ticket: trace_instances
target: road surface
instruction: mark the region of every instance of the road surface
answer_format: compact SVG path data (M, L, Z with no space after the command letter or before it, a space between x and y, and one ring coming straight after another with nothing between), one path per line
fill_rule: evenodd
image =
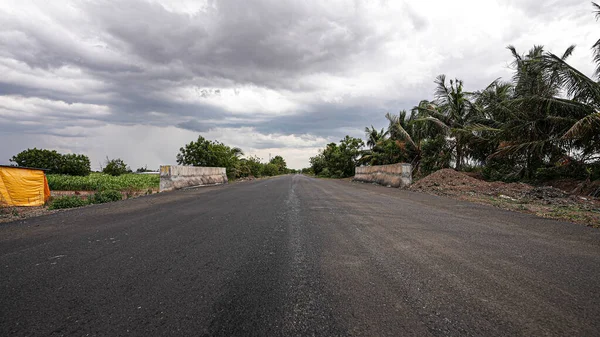
M147 336L161 335L188 336L527 336L537 335L584 336L600 335L600 230L425 194L335 180L320 180L299 175L168 193L62 212L0 226L0 336L60 336L64 335Z

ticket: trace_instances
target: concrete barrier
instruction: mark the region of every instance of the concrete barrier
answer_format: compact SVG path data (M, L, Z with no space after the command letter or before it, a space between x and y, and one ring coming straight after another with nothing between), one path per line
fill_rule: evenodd
M386 186L399 187L409 186L412 182L412 164L399 163L398 164L371 166L356 167L354 180L364 182L375 183Z
M196 186L210 185L227 183L228 181L225 168L217 167L174 166L169 165L167 166L160 166L160 180L159 191L161 192Z

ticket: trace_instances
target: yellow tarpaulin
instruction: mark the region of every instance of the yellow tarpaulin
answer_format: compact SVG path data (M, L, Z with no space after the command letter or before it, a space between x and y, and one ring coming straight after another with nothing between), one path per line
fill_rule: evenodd
M50 191L44 171L34 169L11 167L0 167L0 206L43 206L50 196Z

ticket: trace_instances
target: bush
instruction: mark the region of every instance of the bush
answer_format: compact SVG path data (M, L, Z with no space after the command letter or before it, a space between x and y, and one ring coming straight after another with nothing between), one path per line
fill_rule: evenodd
M127 173L131 171L122 159L119 158L110 160L107 157L106 165L102 171L103 173L108 174L114 176L119 176L123 174Z
M55 209L61 209L81 207L89 204L88 201L77 196L64 196L62 197L57 197L52 200L48 209L52 210Z
M118 201L122 200L122 195L119 191L113 190L108 190L104 191L96 192L91 199L90 202L94 204L98 204L111 202Z

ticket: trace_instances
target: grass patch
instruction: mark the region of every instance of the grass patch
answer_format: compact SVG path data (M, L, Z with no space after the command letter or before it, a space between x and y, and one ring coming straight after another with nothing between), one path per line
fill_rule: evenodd
M114 190L118 191L129 190L137 190L158 189L160 181L159 175L139 174L126 174L118 176L113 176L101 173L92 173L87 176L74 176L54 174L47 175L48 183L51 190L76 191L99 191Z
M59 197L53 199L50 204L48 208L49 210L62 209L81 207L89 204L89 201L81 198L77 196L65 196Z
M90 203L94 204L98 204L110 202L118 201L122 200L122 195L119 191L113 190L107 190L105 191L101 191L96 193L89 199Z
M99 204L111 202L118 201L122 200L122 195L119 191L113 190L106 190L97 192L93 195L88 198L82 198L78 196L65 196L53 198L50 203L48 208L49 210L60 209L64 209L80 207L92 204Z

